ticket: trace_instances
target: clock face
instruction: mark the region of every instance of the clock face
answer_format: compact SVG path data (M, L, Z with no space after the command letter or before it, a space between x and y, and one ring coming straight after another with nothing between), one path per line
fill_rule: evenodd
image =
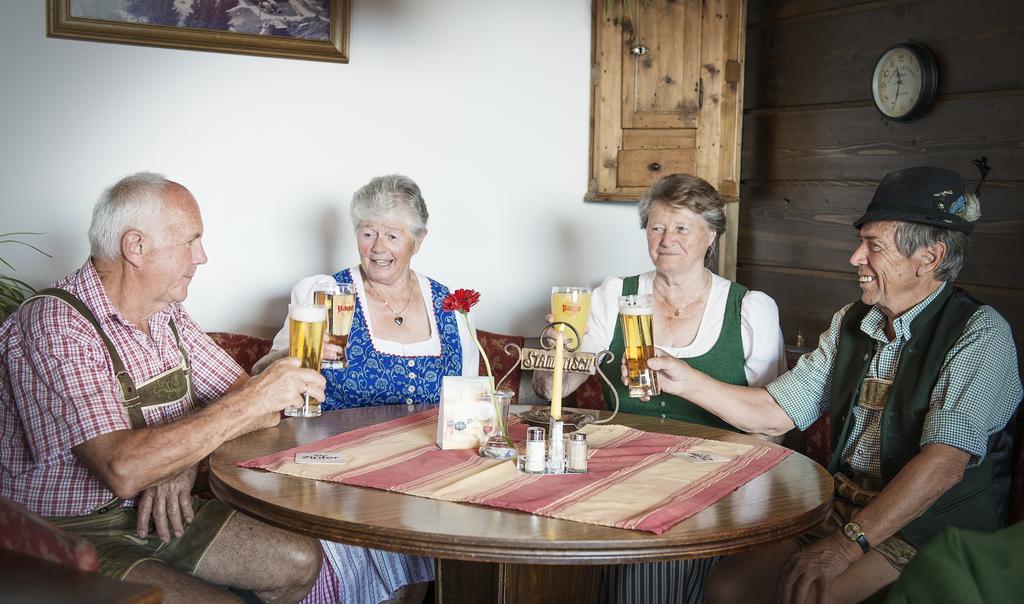
M923 83L922 65L915 55L907 48L898 47L890 50L883 55L876 67L873 82L873 92L876 104L883 114L889 117L900 117L908 114L920 97Z
M872 80L872 91L875 104L882 114L894 120L912 120L922 115L934 98L937 88L937 69L929 51L922 46L914 43L908 43L895 46L885 51L876 64Z

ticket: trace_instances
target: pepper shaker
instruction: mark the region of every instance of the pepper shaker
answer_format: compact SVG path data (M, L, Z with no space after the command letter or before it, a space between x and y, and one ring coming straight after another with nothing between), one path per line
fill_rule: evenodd
M586 434L579 432L575 432L569 436L568 451L568 462L566 471L573 473L585 473L588 471L587 464L588 445L586 439Z

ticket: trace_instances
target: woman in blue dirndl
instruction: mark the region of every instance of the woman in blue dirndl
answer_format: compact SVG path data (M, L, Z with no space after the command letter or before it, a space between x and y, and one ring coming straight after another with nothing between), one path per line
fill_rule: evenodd
M328 388L323 410L395 404L439 403L442 378L447 375L478 376L479 355L462 314L441 309L449 288L410 269L411 259L419 250L426 233L428 213L418 186L408 177L393 175L374 178L354 194L350 210L359 252L359 264L333 273L316 275L300 280L292 290L291 303L311 304L316 287L337 282L354 284L356 303L348 344L344 352L349 366L343 369L323 369ZM416 584L421 588L433 578L433 562L429 558L372 550L324 541L325 568L308 600L358 602L377 602L391 598L406 585ZM275 338L271 352L254 366L257 373L271 361L288 353L288 320ZM324 344L324 359L335 359L343 352L336 345Z

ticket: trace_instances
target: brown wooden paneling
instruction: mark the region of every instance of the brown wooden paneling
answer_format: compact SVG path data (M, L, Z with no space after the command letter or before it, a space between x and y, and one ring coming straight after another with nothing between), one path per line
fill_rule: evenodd
M850 225L863 213L874 191L875 183L822 183L799 181L795 182L757 182L744 186L742 194L744 203L740 205L739 263L846 272L853 271L848 260L857 243L857 233ZM982 195L982 219L972 234L967 264L958 283L1015 288L1023 287L1019 258L1024 257L1024 213L1020 210L1024 199L1024 182L1012 183L986 183ZM960 173L973 177L974 167Z
M802 333L807 346L815 346L819 336L828 326L833 314L844 305L859 298L860 292L854 273L844 274L840 273L807 271L741 264L737 267L737 281L751 289L765 292L775 300L779 308L780 322L786 343L791 344L795 342L797 333Z
M878 0L772 0L762 1L752 0L748 12L748 23L752 25L764 22L797 17L802 18L823 13L834 13L838 11L863 9L863 7L870 7L879 5Z
M1024 87L1024 70L1008 67L1007 59L1024 56L1024 3L1010 0L983 0L967 3L962 0L930 0L926 2L868 3L858 10L814 12L802 19L792 19L751 27L748 34L746 108L770 107L871 100L870 79L877 59L887 47L911 37L928 45L935 54L940 65L939 94ZM811 10L836 2L785 2L773 12L796 10L799 6ZM751 14L756 17L754 6L765 8L766 2L751 4Z
M797 111L750 111L744 119L742 170L744 180L880 180L886 173L903 168L921 165L940 166L966 173L973 169L970 160L985 154L995 170L991 177L1006 180L1024 180L1024 129L1020 126L1024 113L1024 89L1010 93L995 93L951 99L940 99L923 119L909 124L888 122L872 107L815 108Z

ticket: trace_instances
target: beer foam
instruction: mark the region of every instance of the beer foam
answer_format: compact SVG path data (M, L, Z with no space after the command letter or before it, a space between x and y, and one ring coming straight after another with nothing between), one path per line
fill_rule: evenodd
M312 323L326 321L327 317L327 307L318 305L289 305L289 317L293 320L303 322L308 322Z
M626 306L624 307L620 307L620 314L627 316L632 316L653 315L653 307L647 306Z

